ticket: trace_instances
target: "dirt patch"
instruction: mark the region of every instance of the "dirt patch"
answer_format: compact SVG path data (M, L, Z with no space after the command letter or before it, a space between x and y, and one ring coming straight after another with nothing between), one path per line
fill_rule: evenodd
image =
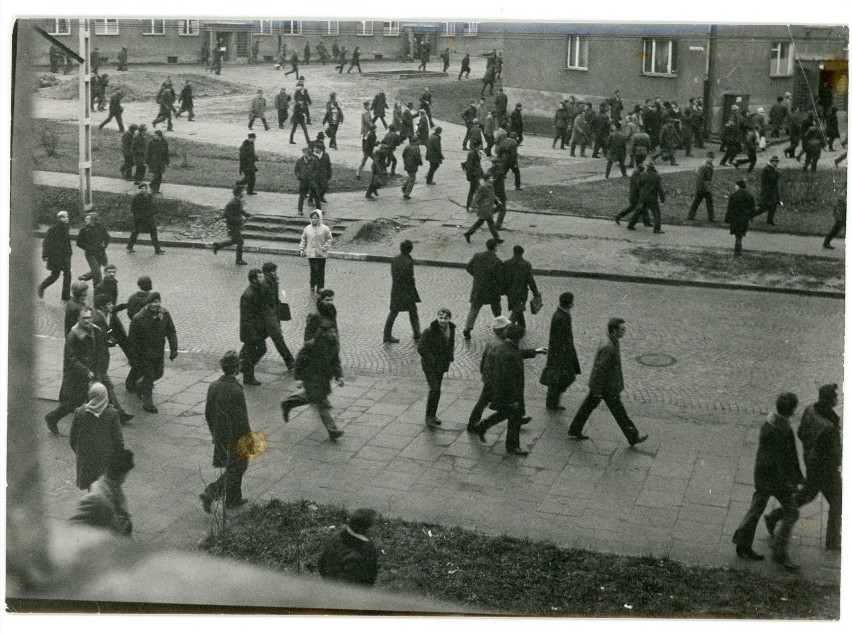
M119 88L123 91L125 102L138 101L153 101L164 80L164 73L139 70L131 72L109 73L108 93ZM214 76L183 72L170 75L176 94L179 95L181 88L187 79L192 83L194 98L223 96L253 91L251 87L218 79ZM58 80L58 84L37 89L37 94L42 97L61 100L73 100L79 97L79 84L76 72L66 76L52 76L54 80Z
M360 242L367 243L383 242L394 236L402 229L401 225L392 220L384 218L380 218L373 221L366 221L356 230L355 234L351 240L352 243Z

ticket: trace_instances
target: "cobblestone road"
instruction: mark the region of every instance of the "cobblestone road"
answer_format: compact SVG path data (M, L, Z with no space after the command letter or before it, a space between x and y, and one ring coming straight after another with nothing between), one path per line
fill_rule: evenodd
M528 315L527 345L546 345L549 320L560 291L575 292L574 329L585 382L608 317L623 316L629 325L622 351L628 399L735 411L762 412L780 390L792 390L808 398L819 384L842 378L843 301L742 291L710 290L559 278L538 278L546 306L538 316ZM238 297L246 285L247 267L234 267L232 250L214 257L210 251L171 248L165 257L155 257L151 247L140 246L132 257L120 246L110 249L111 261L118 265L121 298L133 293L138 275L150 274L174 318L181 350L216 354L238 347ZM420 376L419 362L406 315L400 315L394 330L402 343L388 346L381 343L382 327L387 312L390 282L387 264L328 260L327 284L337 292L343 364L348 371L386 372L399 376ZM459 328L456 357L449 376L456 379L476 379L480 354L489 336L490 310L483 308L470 342L463 342L460 332L467 314L470 277L461 269L417 267L416 276L421 298L421 321L424 328L440 306L450 307ZM301 341L305 316L312 303L307 289L308 267L305 259L274 256L295 320L284 324L285 337L295 353ZM61 337L63 308L56 283L38 305L35 334ZM644 365L637 359L645 355L670 355L676 363L664 367ZM541 361L528 365L527 382L535 385ZM269 354L260 365L276 372L281 361ZM74 274L87 268L75 248ZM259 267L266 260L248 255L249 264Z

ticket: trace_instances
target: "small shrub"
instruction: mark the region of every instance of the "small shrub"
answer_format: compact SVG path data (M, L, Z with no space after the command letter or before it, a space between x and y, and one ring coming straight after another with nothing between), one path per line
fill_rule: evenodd
M42 130L40 141L41 146L47 156L52 158L58 156L58 145L59 139L54 126L45 126Z

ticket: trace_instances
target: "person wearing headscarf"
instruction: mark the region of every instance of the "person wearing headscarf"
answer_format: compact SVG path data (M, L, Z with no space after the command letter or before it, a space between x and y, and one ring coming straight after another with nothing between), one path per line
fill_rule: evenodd
M87 489L102 475L106 472L109 461L113 453L124 450L124 442L121 430L118 411L109 405L108 390L102 383L95 382L88 389L88 402L76 409L70 432L70 444L76 455L76 484L79 489Z

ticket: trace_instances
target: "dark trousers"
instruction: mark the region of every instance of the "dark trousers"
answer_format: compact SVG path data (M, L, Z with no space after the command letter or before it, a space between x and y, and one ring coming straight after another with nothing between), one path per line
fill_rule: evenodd
M160 112L152 123L154 128L159 123L165 121L167 122L167 131L171 131L173 128L172 117L172 113L171 108L167 108L169 109L161 110Z
M150 183L150 188L153 193L158 193L161 185L164 171L164 167L155 167L151 169L152 177Z
M297 75L297 80L299 76L298 67L297 63L293 63L290 71L285 72L285 76L294 73Z
M393 326L397 317L400 312L408 312L409 319L415 339L419 338L420 334L420 328L419 317L416 304L412 304L410 308L407 311L391 310L387 317L384 328L384 338L390 338L392 335Z
M550 409L554 409L558 407L561 395L567 390L567 387L563 389L558 389L553 386L548 386L546 394L546 408Z
M469 332L472 330L481 308L486 304L475 302L471 302L471 307L465 324L464 331ZM496 301L490 304L491 311L494 317L500 316L502 311L500 299L498 298Z
M640 216L644 219L650 220L649 210L654 213L653 207L657 207L654 215L654 228L656 229L660 227L660 211L658 205L654 205L638 202L636 206L634 207L627 226L634 227Z
M493 394L492 386L485 384L483 386L480 395L469 416L468 423L468 428L472 427L481 420L485 409L488 405Z
M256 172L254 171L243 172L243 176L240 180L236 181L236 185L246 185L246 192L250 193L254 192L256 181Z
M516 324L524 331L526 330L526 324L524 314L524 303L509 308L509 318L511 323Z
M241 370L245 379L254 380L254 370L255 366L267 351L265 339L248 342L245 342L241 349L239 354L241 361Z
M278 124L279 128L283 128L285 123L289 117L289 112L288 108L278 108L277 111Z
M417 170L407 172L408 177L402 187L402 189L404 196L410 196L414 186L416 179Z
M620 220L629 215L636 209L637 203L636 201L630 201L628 206L617 214L616 213L616 218ZM642 204L641 208L640 215L642 219L645 226L651 226L650 216Z
M751 548L759 521L771 497L775 497L782 504L780 514L771 514L770 518L781 519L781 528L775 531L774 538L772 545L773 557L776 561L782 561L786 559L786 550L792 528L798 518L799 514L795 504L795 497L791 494L782 494L778 497L772 494L756 490L753 495L751 504L742 521L733 536L732 542L740 547Z
M842 480L838 472L825 477L815 478L808 478L804 486L798 494L796 504L800 507L812 501L821 492L829 505L825 544L826 548L832 549L839 548L841 543ZM783 507L770 512L770 522L774 523L783 518Z
M492 156L492 150L494 143L494 134L484 134L484 137L486 145L485 150L485 154L490 157Z
M627 176L624 157L617 158L617 160L623 177ZM607 162L605 175L607 179L609 176L614 162L610 156Z
M747 172L752 172L757 161L757 156L756 149L752 148L747 148L746 151L747 158L743 159L735 160L733 165L737 166L742 165L748 163L749 165Z
M102 280L101 266L107 266L108 262L107 257L105 252L98 253L86 252L85 254L85 258L90 268L90 272L87 279L91 279L93 283L93 287L97 286Z
M366 193L366 197L370 198L374 194L378 194L378 191L383 184L387 177L387 175L380 174L374 171L371 175L371 179Z
M809 166L811 167L811 171L816 171L817 163L820 157L821 153L818 149L817 151L809 151L805 152L805 161L803 169L805 171L807 171Z
M318 412L322 422L328 432L338 431L330 411L331 407L327 397L321 401L310 401L304 392L297 392L287 397L282 402L282 407L288 411L294 408L309 405L313 406Z
M176 117L180 117L183 112L188 112L188 120L193 121L194 117L193 103L186 103L182 102L180 108L176 113Z
M739 151L739 148L735 146L727 146L724 155L719 164L723 166L730 162L733 163L735 158Z
M580 435L584 426L592 412L603 399L628 441L632 444L639 438L639 432L627 413L622 402L619 394L595 394L590 392L582 403L569 428L569 434Z
M458 80L460 80L463 74L465 74L467 79L468 77L469 79L470 72L470 68L468 67L463 67L460 71L458 76Z
M483 224L487 224L489 230L493 238L499 239L499 235L496 228L495 224L492 218L478 218L470 228L464 235L468 236L472 236Z
M484 96L484 94L487 87L489 90L489 95L493 95L494 82L495 81L491 80L490 81L484 82L481 90L481 96Z
M827 235L824 240L824 245L830 245L831 241L838 235L845 225L845 220L840 220L835 222L832 228Z
M153 245L156 251L160 251L160 246L158 240L157 231L156 227L144 228L137 226L135 226L131 234L127 244L127 249L129 250L133 248L140 232L145 232L149 233Z
M329 147L337 150L337 143L336 136L339 124L329 124L327 129L329 140Z
M514 180L515 188L518 189L521 187L521 176L518 164L516 162L508 168L513 172L514 176Z
M692 220L695 218L698 208L702 201L706 202L708 221L714 221L714 205L713 196L711 191L705 191L703 192L696 192L688 213L688 219Z
M205 487L204 496L212 500L216 500L220 498L224 497L225 508L233 506L237 503L242 500L242 494L241 487L243 475L247 471L248 463L248 459L240 459L235 457L229 460L223 472L219 478Z
M361 73L362 72L359 61L352 61L347 72L347 74L349 74L353 68L357 68L359 73Z
M301 180L299 183L299 193L297 209L300 213L303 211L304 202L306 198L313 203L316 207L321 209L321 197L314 182Z
M390 168L390 175L394 175L398 163L397 159L392 152L388 157L388 165Z
M473 197L478 186L478 179L473 181L469 181L469 190L467 195L466 204L466 210L469 210Z
M262 123L263 123L265 130L269 130L269 127L265 117L259 117L251 116L249 120L248 128L253 130L253 125L256 118L259 118Z
M280 321L277 314L270 309L264 316L267 334L272 341L278 353L281 357L288 369L294 364L294 358L287 345L284 339Z
M372 118L372 123L375 124L377 120L381 120L382 124L383 122L384 129L385 129L389 128L385 120L384 115L377 115Z
M424 374L425 374L429 389L427 400L426 411L425 415L427 419L435 418L436 416L441 394L441 388L444 372L440 371L429 371L424 368Z
M292 122L291 134L290 135L290 142L293 143L294 134L295 134L297 127L301 127L306 139L306 143L310 145L310 140L304 120L300 117L295 117L295 116L291 118Z
M556 142L559 141L560 143L560 149L565 149L565 142L567 133L567 129L556 129L555 135L552 146L556 148Z
M213 246L217 249L222 249L228 246L235 245L236 249L236 256L235 261L238 262L242 261L244 240L239 229L229 231L229 237L227 240L220 242L215 242Z
M570 143L570 155L575 157L575 150L578 144L576 141ZM584 142L580 142L581 157L585 157L586 143Z
M310 270L310 286L318 291L325 288L325 272L326 258L308 258Z
M767 211L767 217L766 219L767 223L771 223L774 224L774 220L778 205L777 203L760 203L760 211Z
M108 118L99 125L99 129L103 129L114 117L118 125L120 133L124 131L124 128L121 113L114 113L110 110Z
M51 270L49 276L43 280L39 287L39 291L41 295L50 286L62 275L63 279L62 284L61 300L66 300L70 298L71 273L70 269L63 269Z
M433 178L435 173L439 167L441 163L430 162L430 166L427 173L426 182L429 183L433 183Z
M123 155L124 160L124 164L121 166L120 171L123 176L126 180L131 180L133 177L133 166L134 166L132 154Z
M52 424L56 424L63 418L69 414L74 413L76 409L85 403L85 401L77 403L60 400L59 405L45 415L45 420L50 422Z
M145 163L136 163L135 169L134 180L137 183L141 183L145 177L146 171L146 167L147 167Z
M500 423L504 420L508 420L508 427L505 445L507 450L516 449L520 447L520 431L522 424L523 409L518 403L514 406L498 409L482 421L477 429L482 432Z

